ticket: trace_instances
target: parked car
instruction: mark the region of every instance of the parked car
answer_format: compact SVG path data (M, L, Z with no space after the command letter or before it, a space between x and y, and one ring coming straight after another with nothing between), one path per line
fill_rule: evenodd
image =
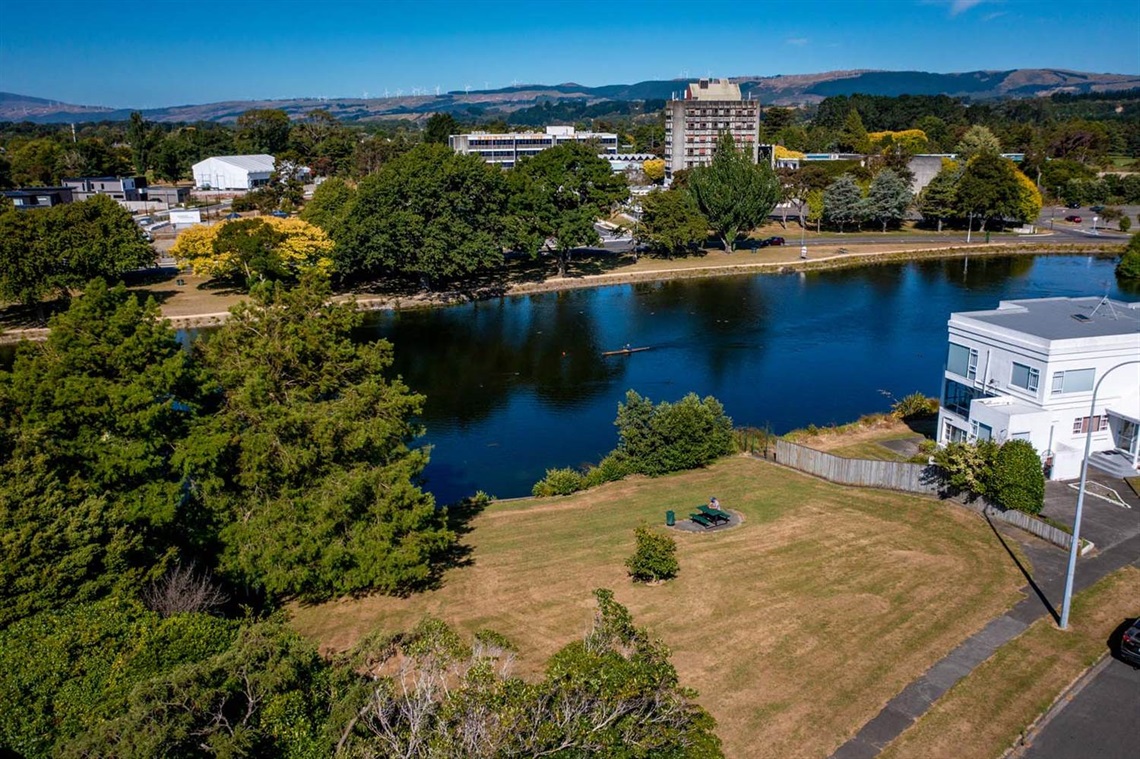
M243 217L238 213L232 212L223 217L227 220L231 220L240 219Z
M1094 205L1090 207L1090 211L1097 213L1102 213L1106 207L1098 204L1099 205Z
M785 238L777 236L767 238L765 242L766 245L775 246L783 246L785 243Z
M1132 625L1124 631L1121 638L1119 654L1121 659L1130 663L1140 668L1140 618L1133 621Z
M1081 207L1080 203L1070 203L1066 206L1071 209L1078 209Z
M279 210L275 210L270 213L271 216L279 218L287 218L290 216L287 213Z
M1075 215L1070 215L1065 217L1065 221L1078 224L1082 222L1082 217Z

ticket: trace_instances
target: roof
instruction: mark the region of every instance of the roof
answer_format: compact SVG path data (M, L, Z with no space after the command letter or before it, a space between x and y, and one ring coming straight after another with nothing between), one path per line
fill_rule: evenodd
M741 91L739 85L734 83L727 79L702 79L697 82L689 84L686 93L688 99L719 101L738 101L742 99Z
M1065 297L1001 301L995 310L953 313L951 319L967 319L1046 340L1063 340L1113 336L1134 335L1140 340L1140 302L1128 303L1095 296L1074 298Z
M252 154L250 155L220 156L215 156L205 159L224 162L247 172L273 172L275 167L275 160L273 156L265 154Z
M65 186L54 186L50 187L30 187L13 189L0 191L3 195L11 198L20 197L35 196L47 193L72 192L73 188Z

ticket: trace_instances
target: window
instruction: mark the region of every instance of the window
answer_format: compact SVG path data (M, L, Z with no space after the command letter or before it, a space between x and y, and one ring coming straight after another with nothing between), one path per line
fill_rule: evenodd
M1038 389L1040 372L1036 369L1015 362L1012 366L1010 385L1021 388L1035 393Z
M973 399L983 397L983 393L960 383L951 380L947 380L942 404L944 408L964 418L969 418L970 404Z
M992 439L992 427L975 421L972 424L973 437L978 441L987 441Z
M1010 435L1010 439L1029 441L1031 440L1031 432L1015 432Z
M1054 372L1051 391L1055 394L1082 392L1089 392L1093 390L1095 369L1083 369Z
M943 438L945 443L965 442L967 435L966 431L959 428L953 425L948 422L944 422L944 433Z
M958 375L970 379L975 379L977 374L978 351L974 349L952 343L950 343L946 370Z
M1105 415L1090 417L1082 417L1074 420L1073 435L1083 434L1087 434L1091 424L1092 428L1092 432L1100 432L1108 429L1108 417L1106 413Z

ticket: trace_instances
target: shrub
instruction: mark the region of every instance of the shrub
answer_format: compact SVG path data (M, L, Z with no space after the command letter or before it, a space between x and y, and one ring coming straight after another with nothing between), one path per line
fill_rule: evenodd
M627 458L617 450L609 454L599 462L597 466L591 467L584 476L582 488L590 488L608 482L620 480L634 472Z
M1118 222L1120 232L1128 232L1131 227L1131 219L1127 216L1122 216Z
M934 453L935 463L943 470L945 484L952 494L965 493L972 498L990 496L994 462L999 447L991 441L982 441L976 444L962 443L952 443Z
M1124 252L1120 261L1115 270L1116 275L1122 279L1140 279L1140 232L1134 234Z
M938 399L930 398L919 392L914 392L895 402L892 406L892 414L899 419L908 420L930 416L938 412Z
M679 564L676 557L676 544L672 537L657 532L643 524L635 529L636 548L634 554L625 562L631 576L635 582L648 582L669 579L676 576L679 571Z
M634 471L650 475L658 475L702 466L733 451L732 423L719 401L709 396L702 400L692 392L676 403L663 402L655 406L651 401L630 390L627 394L625 403L619 404L618 415L615 423L619 430L619 452L626 457Z
M532 489L532 495L536 497L547 497L557 495L569 495L582 489L584 483L582 474L571 468L551 469L547 470L545 477L534 485Z
M992 484L990 496L995 503L1007 509L1014 509L1035 515L1041 511L1044 499L1044 478L1041 461L1037 452L1029 442L1024 440L1009 440L998 449L994 461L992 472Z

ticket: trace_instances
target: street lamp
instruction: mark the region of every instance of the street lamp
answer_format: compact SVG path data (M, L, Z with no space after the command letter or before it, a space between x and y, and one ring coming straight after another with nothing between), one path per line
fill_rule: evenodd
M1098 218L1095 214L1093 217L1093 221L1092 234L1095 235L1097 234L1097 229L1096 229Z
M1095 412L1096 399L1100 385L1111 372L1121 367L1140 364L1140 359L1121 363L1112 367L1101 376L1094 386L1088 419L1085 446L1082 462L1075 516L1063 598L1061 618L1059 625L1060 629L1067 629L1075 569L1079 546L1081 521L1087 478L1088 459L1090 454Z

